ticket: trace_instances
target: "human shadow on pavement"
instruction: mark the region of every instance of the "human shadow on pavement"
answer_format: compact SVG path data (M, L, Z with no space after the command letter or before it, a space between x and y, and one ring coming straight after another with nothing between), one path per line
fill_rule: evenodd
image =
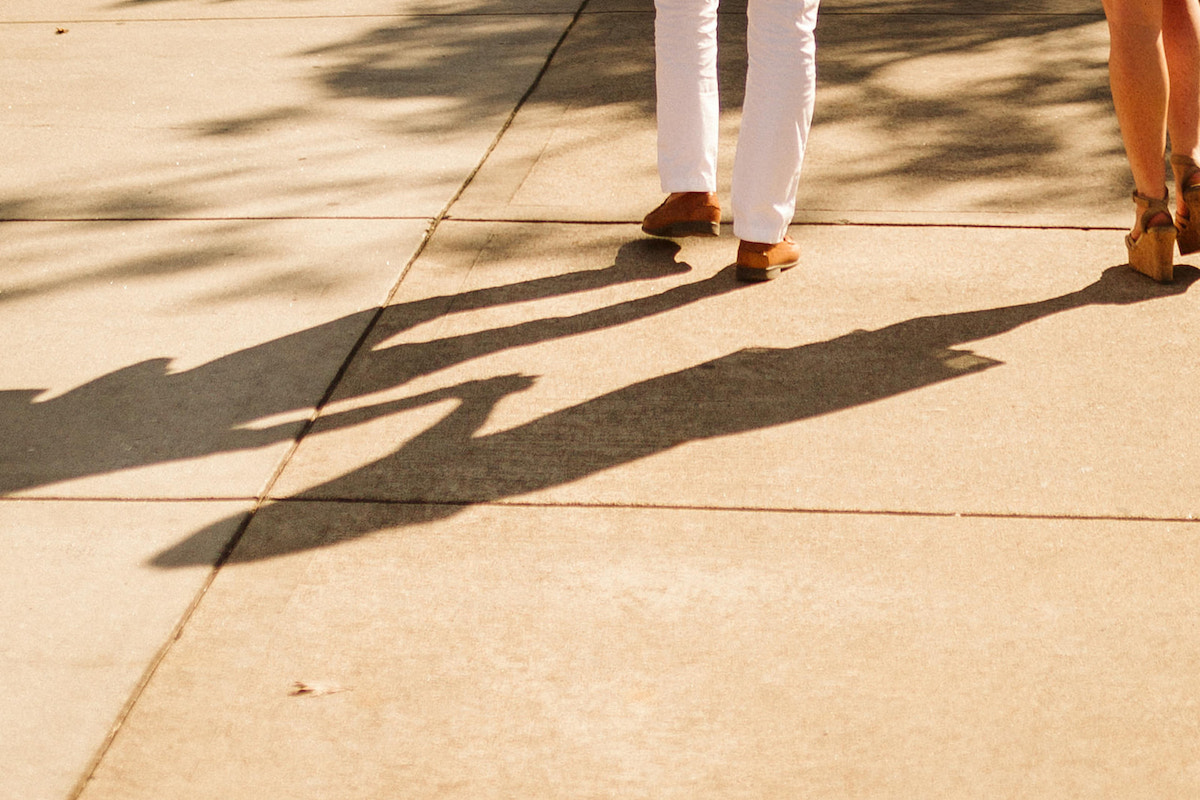
M379 310L370 309L224 356L189 370L171 372L171 358L150 359L115 371L49 399L39 400L42 389L0 390L0 496L75 479L204 456L263 447L296 438L304 427L302 420L263 426L271 417L310 409L325 392L338 364L331 357L349 353ZM573 317L540 320L458 339L385 348L380 358L384 363L402 361L364 384L366 393L393 387L416 375L510 347L565 337L661 313L734 289L734 282L707 279ZM673 242L646 239L624 244L610 266L397 304L384 310L385 336L448 314L556 297L687 273L691 266L675 258L681 248ZM380 414L393 413L387 406L375 406Z
M636 384L544 416L514 428L481 436L477 434L500 399L531 386L535 378L511 374L465 383L386 404L395 413L451 399L459 402L445 417L389 455L287 500L356 500L429 505L423 519L451 516L471 505L497 501L564 484L692 442L790 423L852 408L997 366L1000 362L959 347L966 343L995 336L1052 315L1089 306L1130 304L1183 294L1200 276L1200 269L1179 267L1175 284L1158 285L1122 266L1107 269L1098 281L1076 292L1037 302L983 310L916 318L873 331L857 331L827 341L780 349L748 349ZM233 561L251 561L338 543L379 529L375 515L347 513L335 531L292 525L294 506L285 501L263 506L256 515L252 535L230 554ZM153 564L166 568L192 565L215 536L228 529L226 521L203 530L154 558ZM385 409L377 407L327 416L321 423L335 429L377 416ZM364 365L387 371L388 363Z

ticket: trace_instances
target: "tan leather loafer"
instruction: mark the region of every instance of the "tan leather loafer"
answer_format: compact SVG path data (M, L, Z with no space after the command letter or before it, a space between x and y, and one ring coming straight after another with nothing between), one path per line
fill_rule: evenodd
M719 203L715 194L703 192L671 193L666 200L646 216L642 225L642 230L651 235L669 238L678 238L692 236L718 236L721 214Z
M800 250L797 244L789 237L785 237L781 242L770 244L745 241L740 241L737 254L737 278L744 281L764 281L774 279L783 271L799 264Z

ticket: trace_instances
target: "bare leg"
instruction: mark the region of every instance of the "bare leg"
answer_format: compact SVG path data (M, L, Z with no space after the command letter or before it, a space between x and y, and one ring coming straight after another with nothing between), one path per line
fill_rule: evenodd
M1164 156L1166 141L1169 88L1167 64L1162 38L1164 0L1103 0L1110 33L1110 84L1117 117L1137 192L1150 197L1162 197L1165 184ZM1134 238L1141 233L1140 219L1133 229Z
M1194 159L1200 157L1200 0L1163 0L1162 33L1165 57L1168 69L1170 88L1167 120L1173 154L1186 155ZM1177 186L1177 207L1181 216L1186 216L1187 210L1183 201L1182 186ZM1195 184L1200 178L1195 176L1190 183Z

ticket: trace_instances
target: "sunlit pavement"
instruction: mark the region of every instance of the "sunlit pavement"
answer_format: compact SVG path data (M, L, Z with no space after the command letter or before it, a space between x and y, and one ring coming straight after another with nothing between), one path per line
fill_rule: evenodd
M7 346L0 364L0 655L0 798L764 798L1190 797L1200 795L1200 435L1200 259L1180 258L1174 284L1157 285L1124 266L1129 180L1107 90L1105 22L1094 2L851 1L821 10L818 108L792 233L804 250L801 265L769 284L739 285L731 267L737 239L649 240L637 223L661 198L655 168L652 6L648 0L68 0L57 5L11 0L1 6L0 335ZM722 7L722 198L726 207L744 70L744 5Z

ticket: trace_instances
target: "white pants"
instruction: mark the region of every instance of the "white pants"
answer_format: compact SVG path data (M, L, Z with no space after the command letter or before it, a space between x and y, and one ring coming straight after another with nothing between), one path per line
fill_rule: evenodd
M782 241L794 213L800 172L812 117L816 88L815 29L819 0L748 0L748 66L744 105L732 179L734 235L743 240L768 243ZM719 111L717 79L717 0L656 0L655 29L659 173L663 192L717 191L717 166Z

